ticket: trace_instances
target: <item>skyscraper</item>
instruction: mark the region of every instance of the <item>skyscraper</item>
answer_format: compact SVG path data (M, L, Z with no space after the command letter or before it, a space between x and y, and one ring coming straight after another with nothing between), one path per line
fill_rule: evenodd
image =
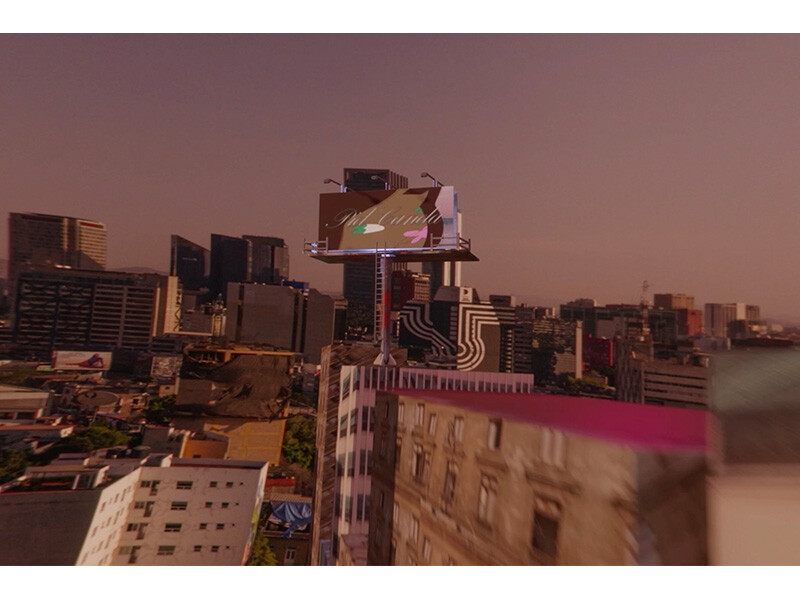
M250 273L248 241L240 238L216 234L211 234L211 258L209 284L209 295L212 300L222 294L223 301L226 300L227 290L227 284L233 282L245 282L249 280Z
M243 235L243 239L249 242L250 261L250 281L255 283L280 284L289 278L289 250L283 239L274 237Z
M197 291L208 286L209 264L209 250L189 240L177 235L171 235L170 275L177 276L185 291Z
M220 295L226 300L228 283L264 283L278 285L289 278L289 250L283 239L274 237L246 235L240 238L215 234L211 235L211 245L209 285L209 296L212 301Z
M72 217L31 213L9 213L9 283L13 307L18 276L28 270L34 270L44 267L63 266L76 269L93 270L105 270L107 257L107 237L105 224L94 221Z

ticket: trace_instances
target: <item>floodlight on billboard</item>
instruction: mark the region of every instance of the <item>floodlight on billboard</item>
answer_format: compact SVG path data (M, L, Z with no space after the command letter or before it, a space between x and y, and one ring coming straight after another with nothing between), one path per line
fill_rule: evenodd
M74 351L54 351L52 358L52 365L55 370L95 370L100 371L109 369L111 362L112 353L108 352Z
M443 187L356 191L320 194L319 225L319 241L305 244L307 253L316 258L330 262L342 262L372 257L377 253L390 253L408 260L477 260L470 252L469 241L459 238L457 224L457 197L453 186Z

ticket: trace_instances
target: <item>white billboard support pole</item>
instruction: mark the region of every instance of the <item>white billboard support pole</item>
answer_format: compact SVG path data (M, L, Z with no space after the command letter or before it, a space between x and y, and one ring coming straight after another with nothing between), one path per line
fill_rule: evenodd
M390 317L391 305L391 279L393 256L387 253L378 253L376 257L376 288L375 317L376 334L380 342L381 351L373 364L380 365L396 365L395 361L391 354L391 321Z

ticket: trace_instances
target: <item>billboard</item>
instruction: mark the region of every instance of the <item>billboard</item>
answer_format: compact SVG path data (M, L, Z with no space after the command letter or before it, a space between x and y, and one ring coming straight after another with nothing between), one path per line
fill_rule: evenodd
M55 370L92 370L101 371L109 369L111 362L112 352L74 351L54 351L52 357L52 365Z
M425 260L478 260L461 247L457 227L456 193L452 185L443 187L356 191L320 194L319 236L322 260L343 257L350 259L359 255L373 256L377 251L397 253L405 258L418 256Z

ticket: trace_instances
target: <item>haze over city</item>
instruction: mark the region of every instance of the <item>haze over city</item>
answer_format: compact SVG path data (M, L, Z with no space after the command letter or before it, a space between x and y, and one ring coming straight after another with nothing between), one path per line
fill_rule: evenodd
M0 79L3 83L0 167L6 210L76 215L107 223L109 267L168 269L170 233L207 245L210 234L282 236L291 250L291 276L323 290L341 289L341 267L320 264L302 255L303 240L316 239L318 193L336 191L322 179L340 179L343 167L386 168L408 176L411 185L429 185L418 175L425 170L457 190L465 231L480 262L464 266L463 282L485 295L504 292L547 305L586 296L604 302L638 302L643 279L651 282L650 292L684 292L702 302L745 302L760 305L765 317L800 320L793 260L798 253L795 164L799 161L797 107L800 103L800 40L794 35L339 35L43 36L7 35L0 37ZM8 232L0 227L0 258L7 258Z

